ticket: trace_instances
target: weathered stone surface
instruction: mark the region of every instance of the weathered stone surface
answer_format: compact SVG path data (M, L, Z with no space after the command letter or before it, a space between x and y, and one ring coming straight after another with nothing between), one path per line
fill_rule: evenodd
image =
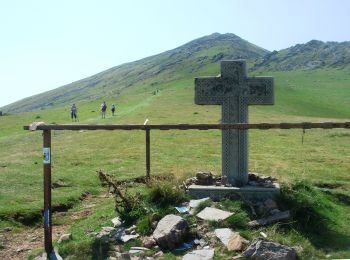
M215 234L225 246L227 246L231 238L233 237L234 233L231 229L227 228L222 228L218 229L215 229Z
M198 217L204 220L215 221L223 220L227 218L232 215L233 215L233 213L225 211L211 207L207 207L197 214L197 218Z
M71 239L71 235L72 234L69 233L65 234L61 235L61 236L58 241L58 243L61 243L63 241L67 241Z
M201 203L210 199L211 198L207 197L206 198L195 200L190 200L189 205L190 208L197 208Z
M154 238L152 237L146 237L142 238L142 245L147 248L151 248L155 246L156 244L156 242Z
M267 210L271 210L276 209L278 208L277 204L274 200L270 199L268 199L264 201L264 205Z
M296 254L294 249L290 247L269 241L266 240L261 238L258 238L253 241L249 246L241 255L247 258L257 260L275 259L282 260L295 260L296 258Z
M209 260L213 259L214 255L214 249L202 249L198 250L195 250L191 252L190 252L183 256L182 260Z
M238 234L240 233L235 233L233 237L229 240L227 247L228 251L241 251L245 250L249 243L249 241L244 238L243 237Z
M173 215L168 215L159 221L157 226L153 233L153 237L159 246L163 248L172 249L176 248L176 246L183 242L183 240L187 235L189 230L189 226L186 220L179 216Z
M247 77L246 64L245 60L236 60L232 61L221 61L221 74L217 77L201 77L195 78L195 103L201 105L222 105L222 123L246 123L248 120L248 106L262 104L274 104L273 78L269 77ZM247 185L248 179L248 130L226 129L222 131L222 175L226 175L230 184L237 186Z
M122 222L119 217L116 217L111 220L113 224L114 227L118 227L122 225Z
M220 240L227 248L230 251L242 251L246 248L249 243L249 241L240 236L238 232L233 232L231 229L227 228L222 228L214 230L215 234Z
M197 180L198 181L196 181L198 185L211 185L215 182L214 181L212 174L209 172L199 172L196 174Z
M248 222L248 226L253 227L262 226L270 224L283 220L289 219L290 217L290 213L287 209L287 211L280 212L266 218L259 219Z

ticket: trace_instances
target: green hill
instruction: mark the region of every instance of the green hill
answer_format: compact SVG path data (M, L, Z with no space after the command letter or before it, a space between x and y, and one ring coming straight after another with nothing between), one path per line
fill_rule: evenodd
M59 88L30 97L1 108L4 113L16 113L37 110L66 105L75 102L89 101L107 97L120 95L122 91L133 86L148 85L155 86L180 79L185 76L196 75L206 67L217 64L221 59L247 59L253 61L269 52L244 40L233 34L222 34L214 33L214 34L197 39L172 50L136 61L117 66L92 76L64 86Z

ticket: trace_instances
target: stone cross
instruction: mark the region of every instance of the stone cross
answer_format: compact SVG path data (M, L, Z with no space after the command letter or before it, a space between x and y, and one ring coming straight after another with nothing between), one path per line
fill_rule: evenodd
M247 123L248 119L248 105L274 105L274 100L273 77L247 77L246 66L245 60L235 60L233 61L221 61L221 76L213 77L201 77L195 78L195 103L199 105L222 105L222 123ZM242 186L248 183L248 149L247 130L230 129L228 130L222 130L222 175L227 176L228 182L234 186Z

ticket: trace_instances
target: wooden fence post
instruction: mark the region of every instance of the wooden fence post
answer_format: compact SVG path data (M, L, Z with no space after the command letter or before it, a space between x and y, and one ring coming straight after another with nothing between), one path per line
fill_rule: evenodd
M150 179L150 129L147 128L145 131L146 131L146 178L149 179Z
M51 215L52 217L51 206L51 130L43 130L43 157L44 191L44 238L45 250L48 256L53 252L52 240L52 220Z

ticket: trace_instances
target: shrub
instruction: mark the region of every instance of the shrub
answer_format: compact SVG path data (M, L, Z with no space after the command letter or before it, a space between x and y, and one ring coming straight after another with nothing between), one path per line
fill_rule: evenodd
M168 182L162 181L164 182L156 182L151 185L150 190L148 197L150 201L151 202L161 207L171 206L175 206L187 200L188 199L184 191L178 188L169 182Z

